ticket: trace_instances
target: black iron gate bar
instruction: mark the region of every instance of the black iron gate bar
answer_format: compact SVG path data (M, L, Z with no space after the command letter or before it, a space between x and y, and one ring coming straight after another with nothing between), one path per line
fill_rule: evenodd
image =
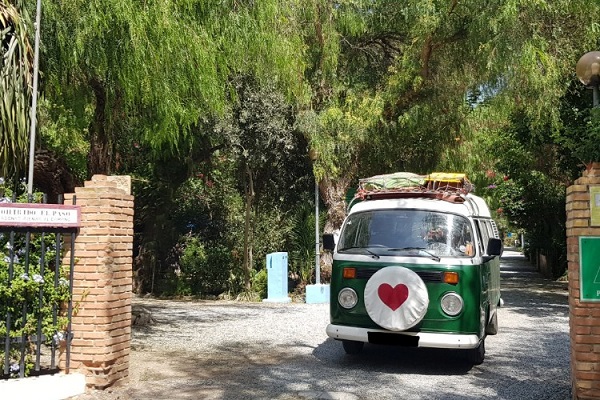
M31 233L40 233L42 238L40 253L40 276L44 276L46 249L44 237L48 233L55 233L55 239L54 288L60 286L60 271L62 264L63 233L71 235L70 246L69 275L69 299L67 303L67 327L64 337L62 332L55 332L50 344L51 353L50 370L57 370L56 353L61 341L64 340L66 344L65 372L69 373L70 363L71 342L73 337L71 330L71 322L73 309L72 305L74 265L74 252L76 229L70 228L53 229L49 228L41 229L12 227L3 229L6 231L10 230L9 247L8 283L9 288L14 278L15 242L16 233L25 233L25 248L24 273L29 275ZM41 369L42 344L49 339L42 334L42 314L38 315L36 335L27 337L24 332L20 338L11 338L10 333L13 322L13 315L8 309L5 321L6 325L4 369L3 367L4 378L8 378L13 373L10 354L11 344L20 343L19 377L23 378L25 373L26 346L31 343L35 343L36 353L34 370L38 373ZM56 304L52 304L52 317L53 325L57 324L59 310ZM38 305L40 309L43 305L44 288L41 284L38 295ZM27 320L28 304L24 302L21 314L24 326ZM47 205L47 196L43 195L43 203ZM59 196L58 204L63 204L63 197ZM76 199L74 195L72 204L76 205ZM12 203L16 203L16 199L13 195ZM29 198L30 204L33 199Z

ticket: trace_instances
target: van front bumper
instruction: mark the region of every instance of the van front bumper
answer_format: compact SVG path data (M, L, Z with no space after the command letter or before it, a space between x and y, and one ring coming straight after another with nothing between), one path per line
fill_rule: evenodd
M398 332L380 329L363 328L357 327L329 324L326 329L327 336L337 340L348 340L369 343L369 333L373 333L389 335L399 335L410 336L418 338L417 347L456 349L469 349L478 347L480 339L477 335L473 334L468 335L464 334L442 333L414 332Z

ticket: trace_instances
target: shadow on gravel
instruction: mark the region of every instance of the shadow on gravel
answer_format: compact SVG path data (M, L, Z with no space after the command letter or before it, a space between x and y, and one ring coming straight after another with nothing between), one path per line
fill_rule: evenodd
M244 343L225 349L215 349L210 354L170 353L156 353L156 367L141 371L140 384L126 390L124 399L253 399L274 398L278 392L289 391L289 382L307 379L298 375L285 377L285 371L278 368L294 362L289 354L283 352L277 353L271 348L267 355L259 350L250 355ZM317 378L308 376L311 381ZM223 351L228 352L224 356Z
M509 252L507 256L503 256L501 260L501 295L504 302L504 307L533 318L546 316L550 314L567 317L569 312L568 303L568 282L559 282L544 278L536 269L521 253Z
M524 314L530 317L542 317L551 314L563 317L568 318L569 314L568 298L566 294L552 293L541 294L531 292L531 290L525 290L517 288L512 288L508 289L502 288L502 297L505 302L503 307L509 308L513 311L519 313Z
M341 368L359 371L382 372L400 374L445 375L463 375L469 372L473 366L467 360L463 352L456 350L421 348L410 348L404 347L366 344L362 352L355 355L347 355L343 349L342 342L329 338L313 351L313 355L318 359L336 368Z
M366 360L351 360L343 355L328 359L316 359L309 354L299 354L293 348L304 347L304 343L291 343L285 346L271 346L267 343L252 344L237 342L224 347L213 348L210 353L192 354L183 352L153 353L155 357L155 365L146 365L144 370L136 372L140 375L140 380L136 387L130 387L119 393L125 399L303 399L307 392L314 393L331 391L337 379L339 383L339 389L348 393L360 392L366 385L372 384L376 387L398 384L394 374L402 374L408 363L418 361L407 359L396 370L389 370L390 365L398 363L398 358L382 365L380 350L375 351L371 356L367 355ZM335 345L332 340L327 340L313 352L318 353L320 348ZM386 373L375 376L369 373L370 368ZM434 367L433 363L426 362L422 367ZM438 366L437 373L448 373ZM339 366L336 359L347 362ZM326 364L315 367L320 360ZM396 356L408 357L399 352ZM329 354L331 349L324 352ZM318 397L324 399L330 397Z
M510 336L510 347L488 354L483 365L473 370L472 375L477 378L476 385L483 387L495 387L497 392L497 398L504 399L523 399L566 400L571 399L568 352L564 349L568 344L568 333L551 330L544 331L538 328L521 328L503 329L498 335ZM520 377L514 371L523 371Z
M136 373L140 375L139 383L120 392L120 399L269 399L303 399L309 393L337 391L345 393L364 393L364 387L388 387L399 384L398 375L421 373L441 375L464 374L470 367L462 363L462 369L455 364L459 359L447 358L435 352L415 353L384 347L378 349L374 346L366 350L361 358L345 356L341 348L332 356L331 346L340 345L332 340L327 340L310 354L298 354L293 348L305 345L301 343L291 343L287 346L271 346L267 343L249 346L245 343L231 343L226 347L215 348L210 353L194 354L181 352L155 353L155 365L146 365L144 370ZM443 399L462 399L467 400L481 398L463 393L458 397L451 397L453 390L449 388ZM332 399L336 397L317 397L321 399ZM423 399L438 398L425 395ZM444 360L453 364L446 366Z

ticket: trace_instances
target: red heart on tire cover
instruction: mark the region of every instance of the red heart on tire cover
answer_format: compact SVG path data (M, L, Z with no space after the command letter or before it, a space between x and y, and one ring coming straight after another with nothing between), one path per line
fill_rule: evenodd
M393 312L400 307L404 303L408 297L409 290L407 286L403 284L399 284L394 287L386 283L384 283L379 286L378 290L378 294L383 303L388 306Z

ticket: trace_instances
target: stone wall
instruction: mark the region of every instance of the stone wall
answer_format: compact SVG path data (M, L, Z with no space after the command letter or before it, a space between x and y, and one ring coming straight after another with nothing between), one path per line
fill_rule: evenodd
M65 196L65 204L70 204L75 194L75 204L81 207L81 226L75 240L74 253L75 259L73 291L73 314L71 331L73 335L69 370L85 373L87 386L99 389L126 382L128 378L131 333L132 265L134 204L129 177L96 175L73 193ZM66 238L65 249L70 250L70 238ZM69 265L70 251L65 257L65 265ZM65 368L64 353L60 367Z
M600 163L593 163L583 175L571 186L567 190L566 210L567 214L567 242L570 318L571 364L571 377L573 381L573 399L579 400L590 399L600 399L600 302L580 301L580 258L579 237L584 236L600 236L600 226L592 226L590 216L590 186L600 186Z

